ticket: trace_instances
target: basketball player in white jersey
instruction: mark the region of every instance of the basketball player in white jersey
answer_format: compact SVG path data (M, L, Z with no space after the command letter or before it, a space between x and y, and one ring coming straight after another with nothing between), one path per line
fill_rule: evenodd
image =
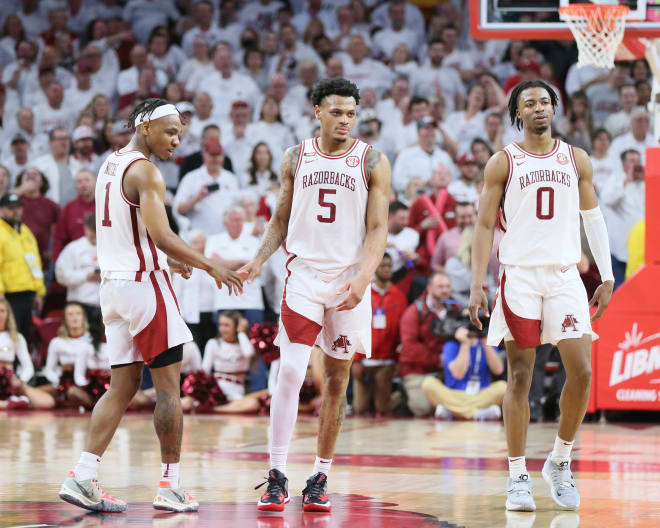
M162 160L168 160L179 144L182 126L177 108L163 99L148 99L136 107L129 119L136 131L127 146L110 155L100 168L96 186L98 263L101 271L100 299L111 367L111 387L94 407L85 448L76 466L62 485L59 495L63 500L93 511L118 512L126 510L126 503L103 492L97 482L98 465L128 405L140 386L143 363L149 365L157 396L153 422L161 446L162 476L153 504L155 508L168 511L196 511L199 503L181 487L179 480L179 463L183 422L179 396L182 344L192 340L192 336L181 316L170 280L170 267L189 278L192 266L203 269L216 280L218 288L225 284L231 292L241 292L241 276L215 264L190 247L171 231L164 206L165 182L160 172L149 159L153 155ZM140 471L128 466L127 471Z
M350 134L356 119L359 91L353 83L341 78L319 80L312 91L311 98L322 129L319 139L308 139L286 150L282 161L281 176L282 183L277 206L254 259L240 270L249 282L260 273L263 264L283 243L287 254L287 276L281 310L279 338L281 361L277 385L271 402L270 465L266 491L258 501L258 510L282 511L289 500L286 464L289 447L297 417L299 394L313 347L316 343L324 352L324 383L315 466L303 492L303 510L329 512L332 506L326 495L328 475L336 443L344 418L346 406L345 396L353 355L357 351L371 352L371 313L370 296L364 293L385 251L390 183L390 167L387 158Z
M614 285L607 232L592 181L592 167L588 154L551 136L551 124L557 104L555 91L543 81L525 81L513 89L509 103L511 122L524 130L524 140L508 145L489 160L485 170L485 185L480 199L478 219L473 242L472 279L469 309L472 322L481 328L477 315L480 306L488 316L488 307L483 282L493 241L493 231L498 220L504 234L499 247L500 280L488 331L488 345L496 346L505 341L508 365L508 383L503 406L508 448L510 473L506 506L508 510L535 511L530 479L525 463L525 448L529 414L528 397L535 357L535 347L543 343L550 343L558 347L566 372L566 380L560 400L561 417L554 447L543 467L542 476L549 485L553 499L563 509L576 509L581 501L570 470L570 454L575 436L586 411L590 394L592 338L598 338L591 329L589 305L599 304L592 320L598 319L609 303ZM576 266L581 256L580 233L581 214L588 240L603 281L589 302Z

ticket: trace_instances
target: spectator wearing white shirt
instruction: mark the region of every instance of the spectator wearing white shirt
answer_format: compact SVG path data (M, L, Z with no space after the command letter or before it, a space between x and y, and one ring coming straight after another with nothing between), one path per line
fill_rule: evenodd
M313 115L313 106L308 106L302 103L307 100L310 91L314 85L319 79L319 68L317 63L310 59L304 59L298 66L300 80L300 84L294 86L286 89L284 97L280 101L280 107L282 114L282 119L284 123L291 127L295 127L303 114L307 114L306 109Z
M45 175L50 185L48 192L46 196L61 206L78 196L75 186L75 176L81 168L80 163L70 155L71 144L69 135L67 130L63 128L53 128L49 135L49 142L50 152L35 159L33 164Z
M31 74L35 75L38 71L38 66L36 63L38 51L37 45L33 42L25 40L18 43L16 50L16 60L4 67L2 75L2 83L7 87L18 91L19 94L24 93L25 85Z
M188 80L186 87L187 92L196 93L200 91L207 91L213 98L215 113L222 121L228 120L232 102L239 99L247 101L253 108L260 96L260 91L257 85L250 77L235 71L233 58L230 46L226 43L220 42L216 46L213 58L214 71L212 73L194 77Z
M638 98L637 91L634 84L624 84L619 87L619 98L621 106L621 110L608 116L605 122L605 127L613 139L630 131L631 117L632 111L638 104Z
M631 131L614 139L610 147L612 154L620 156L627 150L633 149L640 153L642 165L645 161L646 148L657 144L650 130L650 117L648 111L642 107L636 107L631 113Z
M346 50L346 54L342 54L343 70L344 76L358 85L361 89L368 88L373 88L377 93L381 94L392 85L393 80L395 77L394 73L380 61L370 58L370 51L368 47L364 36L360 33L351 34Z
M418 139L418 130L417 123L425 117L430 116L430 106L426 98L418 96L412 96L406 106L402 122L397 124L390 122L383 131L383 136L389 141L393 148L394 152L398 152L416 143Z
M63 105L63 87L57 80L51 82L46 91L47 103L35 107L35 134L48 133L55 128L61 128L70 133L73 127L75 120L74 110Z
M10 147L11 151L8 157L3 160L3 165L8 169L10 176L10 188L13 187L19 174L26 169L30 161L29 151L30 145L24 135L20 133L16 133L11 140Z
M149 65L153 66L149 60L146 48L141 45L137 44L131 49L130 56L132 66L120 72L117 77L117 94L121 96L135 92L139 89L139 79L140 73L145 67ZM155 82L156 89L161 90L165 88L168 79L166 73L159 69L154 68Z
M465 96L465 88L459 74L456 69L444 66L443 61L446 54L446 46L442 40L432 40L428 46L428 60L423 67L417 69L410 77L412 92L420 96L426 97L435 96L443 98L448 112L452 112L463 107Z
M182 64L186 61L187 57L181 48L177 45L172 43L169 31L166 27L159 27L155 28L149 40L148 47L148 58L157 70L163 71L166 75L168 80L173 80ZM169 102L176 102L171 100Z
M242 174L248 169L250 156L253 146L248 139L246 133L250 118L250 110L248 102L243 100L236 100L231 103L230 120L231 118L231 126L227 128L225 136L225 145L228 154L232 159L235 174ZM235 164L233 160L236 160Z
M205 251L207 257L232 270L237 270L250 261L258 249L259 240L244 229L244 213L242 208L234 206L226 210L223 216L225 232L209 236ZM220 311L227 310L241 310L245 318L252 324L263 320L263 299L261 290L262 282L259 277L248 284L244 284L243 294L239 296L230 295L225 288L215 291L215 308Z
M47 23L43 14L39 9L39 2L35 1L27 1L23 0L21 3L21 8L17 14L21 20L27 36L30 40L34 40L38 38L39 35L47 29Z
M310 59L316 61L320 69L323 68L323 63L312 47L305 44L298 40L296 29L290 24L281 24L279 32L279 39L281 44L279 56L272 61L270 74L279 73L283 74L289 83L293 85L299 82L298 71L297 65L304 59Z
M72 135L73 151L72 157L79 163L81 168L87 169L96 175L101 164L99 160L99 156L94 152L94 142L96 138L96 134L92 128L87 126L79 126L74 131Z
M294 139L293 135L288 127L282 123L279 104L273 96L267 95L264 99L258 122L248 124L246 131L247 140L253 145L260 142L265 142L273 155L273 166L279 166L284 151L290 146L294 144Z
M400 2L404 7L404 26L408 29L413 31L421 35L425 33L425 24L424 17L419 7L408 2ZM389 9L389 2L383 2L375 8L371 14L371 18L372 24L376 27L380 27L387 28L391 26L392 20ZM370 1L366 2L361 3L366 4L370 7L379 2Z
M176 74L176 80L184 85L188 79L197 76L201 76L213 72L213 65L209 57L210 45L201 37L193 40L192 48L193 52L191 57L185 60ZM185 97L191 97L187 93Z
M410 179L415 176L420 177L424 180L428 180L436 167L440 164L450 167L453 173L456 173L455 166L451 158L447 153L436 146L436 124L433 118L427 116L418 122L418 144L403 149L396 158L392 172L392 186L397 193L403 193Z
M19 41L26 40L25 32L20 18L14 12L5 18L0 35L0 67L4 68L8 64L16 60L16 47Z
M460 157L457 163L460 174L459 179L452 181L447 188L448 191L457 202L466 202L476 204L479 199L479 193L477 187L480 174L480 170L478 162L476 158L470 151Z
M475 83L469 91L467 99L467 105L465 110L456 111L449 114L443 124L444 129L448 132L459 145L459 152L468 152L471 142L476 138L486 136L485 126L486 112L484 112L485 102L485 90L483 86Z
M218 220L235 200L239 187L236 176L232 173L223 169L224 157L224 152L219 140L207 140L203 146L203 165L198 169L192 171L185 175L179 185L174 200L174 209L178 215L186 217L190 222L190 229L200 229L209 234L219 233L224 229Z
M394 0L389 3L388 13L390 22L389 26L376 33L373 38L374 46L377 55L387 60L391 59L394 50L396 46L402 43L406 44L416 57L420 49L421 41L424 31L420 32L409 29L405 27L405 8L406 2L403 0Z
M249 323L240 313L234 310L229 310L221 315L218 322L218 333L217 337L208 341L205 348L202 367L205 372L214 376L221 390L230 402L240 399L245 395L245 376L249 369L250 361L255 352L254 348L247 334L249 330Z
M79 58L79 62L82 62L81 69L86 72L90 72L92 88L96 94L103 94L109 97L114 97L117 92L119 65L116 53L112 48L101 48L106 44L102 41L96 41L96 44L89 44L82 52Z
M256 48L248 48L244 50L243 59L243 72L251 77L257 84L261 91L266 91L268 84L268 69L265 63L265 56L263 52Z
M566 77L565 84L566 93L569 97L578 91L585 91L591 86L600 83L607 82L609 75L609 69L604 67L598 67L590 65L580 65L577 61L569 67Z
M83 61L79 60L75 65L75 74L74 72L75 81L69 88L65 89L64 100L64 105L73 109L78 116L92 101L97 92L93 88L91 70Z
M419 255L415 252L419 242L419 234L415 229L408 227L409 221L409 207L398 201L394 201L389 205L388 220L388 229L386 249L386 253L390 255L392 261L393 281L398 283L413 268L419 260Z
M35 106L44 102L47 99L43 93L48 85L48 80L56 80L61 83L64 89L73 86L75 79L71 71L59 65L59 57L53 46L46 46L42 52L38 72L30 72L25 80L22 96L24 106ZM31 94L41 92L40 98L31 98ZM44 81L42 77L47 71L50 75L49 79Z
M396 74L401 75L411 76L420 68L417 62L411 54L407 44L401 43L395 47L390 64L390 67Z
M194 52L194 42L198 39L202 39L207 43L209 48L212 48L220 39L221 41L217 25L214 21L214 7L211 1L201 0L194 7L195 26L186 31L182 39L182 46L183 50L188 57L193 56Z
M620 111L621 106L618 88L627 82L629 70L626 63L617 62L608 75L607 81L595 84L589 87L586 92L591 105L593 121L595 127L602 127L610 114Z
M210 95L206 92L197 92L193 100L194 109L195 111L190 121L188 133L192 138L196 138L200 141L204 130L207 126L212 124L217 125L219 120L213 115L213 101Z
M278 181L278 176L273 170L273 156L266 142L259 142L254 146L250 160L250 165L248 171L242 175L241 182L242 187L254 192L258 198L262 196Z
M643 161L639 152L630 148L621 154L622 169L614 174L603 184L600 198L605 207L605 216L607 224L612 258L612 265L615 281L615 288L619 287L625 279L625 271L628 258L627 241L631 229L639 221L645 217L645 181Z
M297 13L291 20L291 23L296 29L299 34L303 34L311 21L315 19L321 21L327 35L334 35L337 30L337 25L334 10L324 10L322 0L306 0L306 9Z
M97 256L95 216L91 215L85 219L84 230L84 236L67 244L59 255L56 262L55 271L56 280L67 288L66 296L67 302L78 302L84 307L89 319L90 312L100 322L100 311L99 288L101 279Z
M238 19L244 25L252 25L257 31L274 29L278 16L278 12L285 7L283 2L276 0L254 0L246 3L238 13Z
M410 92L410 82L406 76L398 76L392 83L389 92L390 96L377 102L376 109L385 126L392 124L400 124L403 120L403 112L401 108L405 108L409 100Z
M592 147L591 160L593 171L593 183L598 196L600 196L604 185L614 174L620 171L621 160L611 150L611 137L608 131L602 127L594 131L591 138Z
M175 21L179 19L180 15L174 4L174 0L129 0L123 11L123 19L126 23L131 24L131 29L133 33L142 44L146 45L148 38L156 26L163 26L167 27L170 20Z
M220 2L219 24L218 29L219 41L224 41L229 43L234 48L238 48L240 45L240 35L244 28L244 24L238 20L237 8L235 0L224 0Z

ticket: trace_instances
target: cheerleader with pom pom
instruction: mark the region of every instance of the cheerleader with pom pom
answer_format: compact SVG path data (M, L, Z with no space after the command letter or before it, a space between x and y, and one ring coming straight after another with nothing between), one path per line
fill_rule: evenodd
M67 399L71 405L76 405L81 406L90 411L99 399L103 396L110 386L110 365L105 343L97 346L87 347L81 348L74 364L74 381L75 385L69 387L67 394Z
M34 374L34 367L28 351L26 340L17 330L16 322L10 305L4 298L0 298L0 409L51 409L56 405L53 397L26 384ZM13 367L16 358L18 360L20 368L19 372L14 372Z

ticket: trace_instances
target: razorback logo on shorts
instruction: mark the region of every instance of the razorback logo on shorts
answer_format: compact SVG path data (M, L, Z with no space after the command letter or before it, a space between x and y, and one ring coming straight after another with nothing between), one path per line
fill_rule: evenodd
M572 330L577 332L577 326L578 322L574 315L572 314L567 314L564 319L562 323L562 332L564 332L565 333L567 329L572 328Z
M557 161L559 164L566 165L569 161L566 155L560 152L560 153L557 154Z
M360 163L360 159L356 156L348 156L346 159L346 164L350 167L355 167Z
M332 349L334 351L341 351L343 348L343 352L347 354L349 353L348 347L352 345L351 344L346 335L341 335L333 342Z

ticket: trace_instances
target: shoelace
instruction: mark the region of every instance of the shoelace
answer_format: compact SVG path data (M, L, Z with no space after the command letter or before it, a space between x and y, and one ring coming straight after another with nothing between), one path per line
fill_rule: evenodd
M303 490L303 494L308 494L313 497L317 497L324 494L324 487L325 481L319 482L318 480L313 482L313 483L309 485Z
M562 462L555 465L555 471L552 472L552 476L553 486L564 489L570 489L574 487L572 480L572 475L569 469L568 462Z
M267 494L279 493L286 494L285 489L283 483L281 479L277 479L269 476L265 480L265 481L254 488L255 490L261 488L263 485L268 484L266 492Z

